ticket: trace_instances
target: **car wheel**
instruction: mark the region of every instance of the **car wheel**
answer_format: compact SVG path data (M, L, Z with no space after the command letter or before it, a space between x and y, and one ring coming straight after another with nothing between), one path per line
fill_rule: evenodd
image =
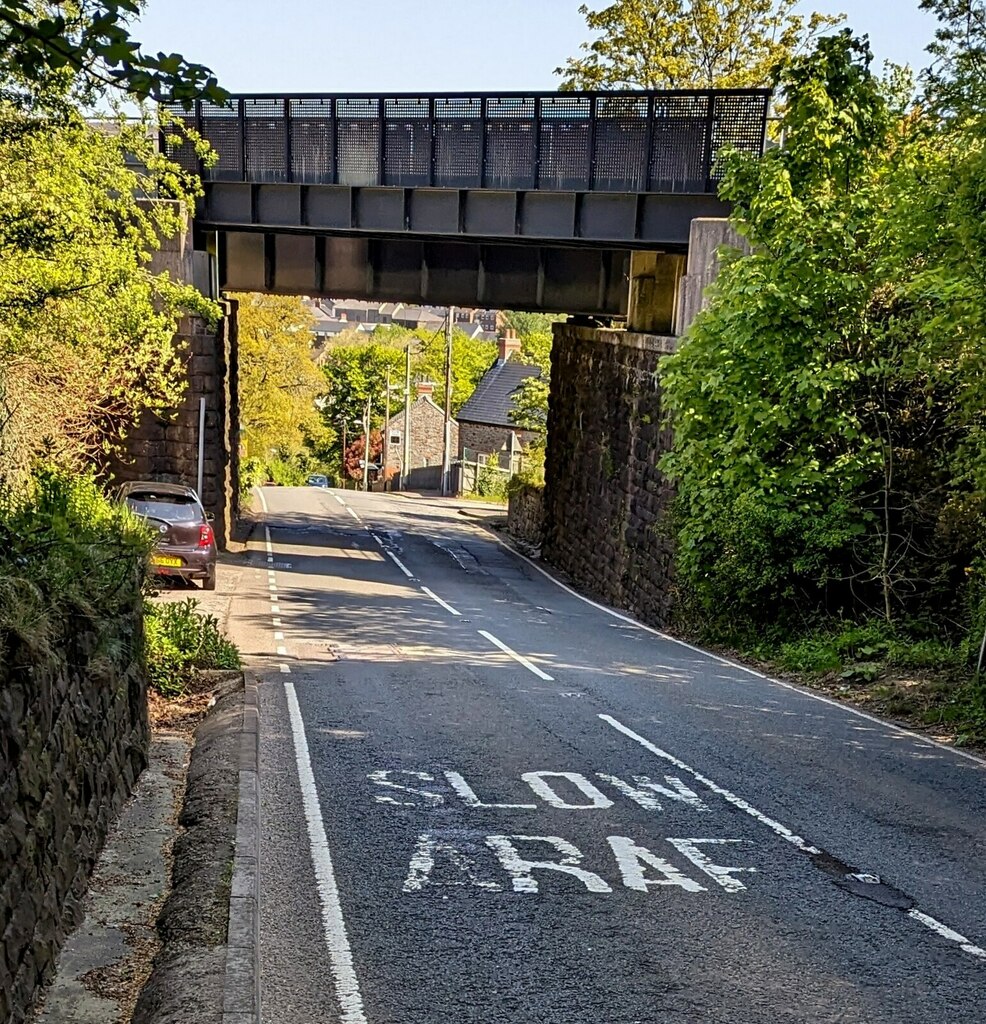
M212 568L206 578L202 580L202 589L206 591L214 591L216 588L216 572L215 568Z

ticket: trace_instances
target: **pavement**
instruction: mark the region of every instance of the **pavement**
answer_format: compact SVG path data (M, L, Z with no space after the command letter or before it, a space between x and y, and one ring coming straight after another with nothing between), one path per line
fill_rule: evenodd
M986 762L678 642L581 598L511 551L453 504L392 494L272 488L263 491L267 527L255 532L227 622L260 685L260 919L264 1024L421 1024L511 1021L529 1024L779 1024L811 1021L844 1024L981 1024L986 1008Z

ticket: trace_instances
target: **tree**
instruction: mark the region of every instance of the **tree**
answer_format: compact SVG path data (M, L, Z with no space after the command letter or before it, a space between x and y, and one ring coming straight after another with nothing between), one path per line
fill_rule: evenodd
M0 100L0 345L0 454L7 483L23 477L32 460L44 453L76 467L113 446L146 408L163 410L177 403L184 374L184 355L174 340L179 318L188 312L215 319L219 310L193 289L150 271L148 263L163 239L185 229L184 211L193 204L198 183L154 151L150 120L109 122L95 128L69 105L55 119ZM148 201L164 194L173 201Z
M456 415L475 390L480 381L496 360L497 350L495 342L469 337L461 330L453 329L452 342L452 415ZM444 407L444 394L446 347L444 332L427 335L422 332L417 335L420 344L412 366L418 378L436 382L436 401Z
M364 472L363 461L365 457L365 438L364 434L359 434L346 448L344 465L346 474L351 479L363 480ZM380 430L371 430L370 435L370 463L379 464L383 449L383 436Z
M304 453L306 438L318 436L321 423L315 400L326 391L325 380L311 359L314 322L310 312L299 298L252 294L234 295L238 302L240 425L244 456L267 458L274 450L287 459Z
M28 0L0 0L0 79L7 85L14 81L41 88L54 86L60 93L71 80L94 92L117 87L139 99L190 101L199 97L222 103L229 97L208 68L187 61L179 54L146 54L130 34L128 24L139 15L143 0L71 0L67 2Z
M820 41L813 54L795 59L780 78L790 102L785 119L785 145L757 161L737 152L727 157L722 193L734 206L734 223L753 245L750 255L728 258L707 309L662 369L661 382L674 433L674 449L661 463L677 485L678 572L682 589L720 630L755 630L830 616L878 615L890 623L922 621L948 630L967 618L970 585L980 586L986 476L983 409L986 405L986 362L980 341L986 327L981 271L986 255L986 236L977 211L986 182L982 139L946 133L920 117L893 118L884 87L870 72L868 46L843 33Z
M775 68L808 49L821 31L842 19L816 13L805 16L794 12L799 0L618 0L599 10L580 7L590 29L599 37L580 46L587 56L569 59L555 73L564 76L561 89L651 89L763 87L769 85Z
M921 0L920 8L936 15L940 23L934 39L928 50L935 61L922 75L926 98L938 114L948 118L981 117L986 106L986 4L981 0Z
M322 413L325 423L339 430L345 422L348 432L358 429L365 419L367 402L370 401L372 422L381 423L385 405L388 373L393 385L403 380L404 354L399 348L369 340L364 343L337 347L330 350L322 367L326 398ZM392 393L391 412L396 412L403 408L399 390Z

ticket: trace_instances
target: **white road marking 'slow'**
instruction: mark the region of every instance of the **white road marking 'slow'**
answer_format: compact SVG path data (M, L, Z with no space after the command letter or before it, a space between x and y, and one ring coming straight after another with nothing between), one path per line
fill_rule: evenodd
M478 630L478 633L484 637L505 653L515 660L541 679L548 681L553 681L553 677L544 672L530 661L526 658L514 651L492 634L484 630Z
M359 516L356 512L352 507L347 506L347 510L350 515L357 521L361 521Z
M429 588L422 586L421 588L423 592L447 611L454 616L460 616L461 613L434 593Z
M303 807L309 834L312 858L321 905L324 935L343 1024L366 1024L366 1017L340 902L339 893L321 811L302 717L295 690L291 683L284 683L295 748L297 769L301 788Z
M389 551L385 552L391 559L396 564L406 577L414 579L413 574L396 555Z
M690 774L707 788L769 828L803 852L810 855L821 852L785 826L761 812L746 801L727 790L607 714L602 714L598 717L655 755L674 764L677 768ZM961 934L914 907L907 912L908 916L947 940L959 945L962 950L986 961L986 951Z

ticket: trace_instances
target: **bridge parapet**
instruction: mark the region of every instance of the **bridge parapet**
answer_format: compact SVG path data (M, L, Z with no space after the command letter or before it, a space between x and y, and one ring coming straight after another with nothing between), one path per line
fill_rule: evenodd
M175 104L170 113L197 129L219 155L215 166L202 169L190 144L181 145L173 154L187 169L199 169L205 181L379 187L479 189L526 191L713 194L717 186L716 154L726 145L758 154L763 150L770 94L768 90L666 91L662 92L596 92L417 95L235 95L225 107L197 100L191 111Z

